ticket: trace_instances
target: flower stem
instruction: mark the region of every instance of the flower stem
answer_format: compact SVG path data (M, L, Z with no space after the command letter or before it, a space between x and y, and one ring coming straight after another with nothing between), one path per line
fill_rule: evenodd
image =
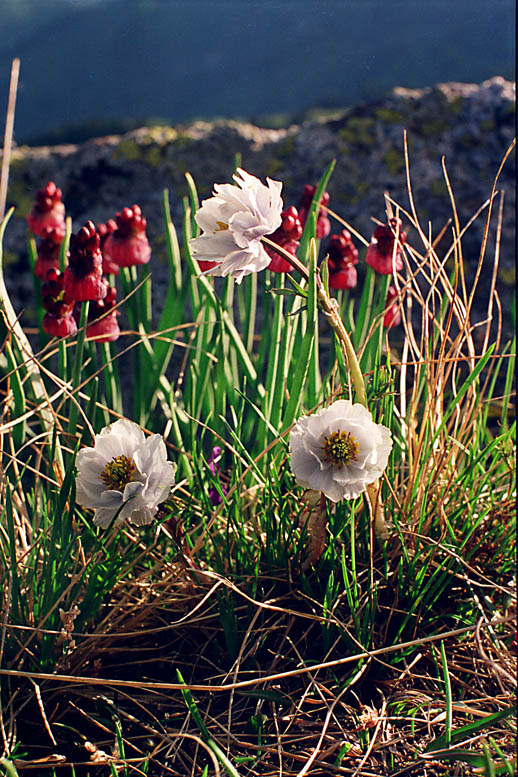
M344 351L354 387L357 401L367 408L367 398L365 385L358 358L348 333L339 315L339 306L337 300L330 298L324 289L317 272L317 292L321 310L338 337ZM388 536L388 530L385 520L379 485L379 480L367 486L366 492L371 508L375 534L381 540L386 540ZM310 278L308 269L298 258L264 236L261 241L272 248L290 263L306 281Z
M77 389L80 383L87 323L89 303L87 300L81 304L80 322L78 330L75 356L72 371L71 389L73 393ZM79 409L78 408L78 397L76 397L76 402L71 402L69 417L69 432L72 436L75 434Z
M317 273L318 297L322 311L335 332L345 353L358 402L367 407L367 400L365 386L358 359L349 336L339 314L339 307L337 301L329 297L323 287ZM263 237L262 242L274 249L295 268L306 281L310 278L308 269L298 258L267 238Z

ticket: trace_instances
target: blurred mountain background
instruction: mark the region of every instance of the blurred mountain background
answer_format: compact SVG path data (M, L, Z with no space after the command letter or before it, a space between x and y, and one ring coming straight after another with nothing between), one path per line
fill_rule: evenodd
M22 58L15 127L16 143L38 144L83 141L89 137L120 132L158 121L176 124L198 118L230 117L247 119L264 126L277 127L305 118L317 109L327 112L379 97L396 85L416 88L447 81L479 82L497 74L514 80L515 0L307 0L1 0L0 73L0 99L6 102L11 58Z

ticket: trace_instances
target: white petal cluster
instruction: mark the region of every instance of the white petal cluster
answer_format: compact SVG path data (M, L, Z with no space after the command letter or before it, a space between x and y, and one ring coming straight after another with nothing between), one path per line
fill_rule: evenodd
M280 225L283 206L281 195L282 183L267 178L267 186L254 176L239 168L233 177L236 184L214 184L214 196L204 201L195 216L196 221L203 232L201 236L190 241L191 250L198 260L217 262L217 266L207 271L207 274L222 276L232 275L239 284L245 275L265 269L271 260L260 241L261 237L273 233Z
M361 404L354 404L348 400L340 400L312 415L299 418L290 433L291 469L298 483L306 488L320 491L333 502L358 497L372 483L381 476L386 467L392 446L391 434L388 428L373 421L371 413Z
M82 506L95 509L94 524L106 529L117 515L117 525L127 520L137 525L149 524L155 515L158 505L166 499L174 482L176 465L168 461L166 447L162 437L157 434L146 437L140 427L135 423L126 419L120 419L105 428L95 437L94 446L80 450L77 457L76 500Z

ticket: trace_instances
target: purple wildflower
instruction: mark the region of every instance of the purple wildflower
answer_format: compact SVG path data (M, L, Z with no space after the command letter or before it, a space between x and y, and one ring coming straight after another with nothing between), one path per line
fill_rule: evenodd
M227 493L227 489L221 481L221 469L219 463L221 458L222 450L220 446L214 446L208 459L207 463L212 474L218 480L221 491L225 496ZM220 492L215 485L212 485L209 490L208 494L210 502L214 506L221 504L222 500Z

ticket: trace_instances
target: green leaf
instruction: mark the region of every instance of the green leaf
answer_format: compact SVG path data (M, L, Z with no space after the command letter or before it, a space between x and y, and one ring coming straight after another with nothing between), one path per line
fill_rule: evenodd
M320 202L336 163L334 158L324 172L317 187L310 207L308 213L304 229L297 252L297 256L302 262L306 261L308 253L310 239L315 237L314 230L314 225L317 214L320 207Z
M288 385L290 396L283 418L283 427L286 428L291 425L302 400L303 388L309 368L310 356L315 336L314 319L314 312L317 306L317 293L315 256L310 261L310 271L308 287L308 311L313 311L313 314L308 313L306 330L301 345L292 379Z
M492 726L496 722L504 719L512 715L516 715L517 707L514 705L459 728L451 732L451 745L465 738L468 738L481 731ZM448 746L446 743L447 739L445 734L429 743L423 752L429 753L444 749Z

